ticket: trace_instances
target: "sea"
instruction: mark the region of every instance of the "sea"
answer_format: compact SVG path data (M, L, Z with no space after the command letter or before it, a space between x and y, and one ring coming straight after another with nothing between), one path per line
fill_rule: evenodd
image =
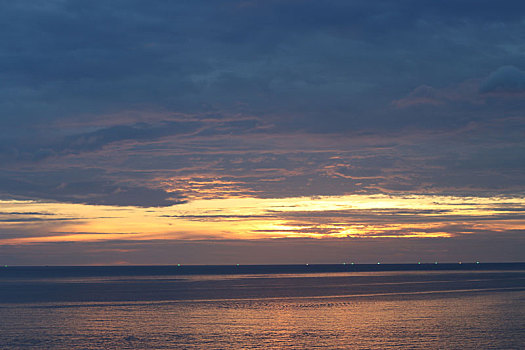
M439 264L424 264L250 265L218 266L82 266L0 267L0 349L525 349L525 263L491 264L487 263Z

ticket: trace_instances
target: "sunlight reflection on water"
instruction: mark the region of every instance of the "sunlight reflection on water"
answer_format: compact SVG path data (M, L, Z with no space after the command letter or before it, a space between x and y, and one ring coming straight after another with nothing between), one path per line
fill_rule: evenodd
M176 280L152 282L141 278L130 283L122 280L108 280L99 285L91 283L78 287L87 289L69 300L54 300L50 296L34 302L4 302L0 304L0 343L3 348L18 348L147 349L301 349L520 349L524 340L522 330L525 323L523 278L521 272L515 274L493 273L458 274L454 273L428 274L401 273L365 274L353 278L347 275L276 276L200 279L197 284ZM27 286L43 288L48 293L57 293L60 288L75 291L68 283L49 282ZM199 300L184 299L186 294L176 291L181 288L204 296ZM299 290L318 286L313 296L306 293L298 297ZM4 287L21 290L22 284L4 282ZM336 296L340 290L358 291L351 296ZM171 299L151 299L152 294L164 296L173 293ZM223 296L210 299L208 295ZM227 291L235 286L238 291ZM0 295L10 296L5 290ZM465 291L465 286L474 287ZM510 287L505 289L504 282Z

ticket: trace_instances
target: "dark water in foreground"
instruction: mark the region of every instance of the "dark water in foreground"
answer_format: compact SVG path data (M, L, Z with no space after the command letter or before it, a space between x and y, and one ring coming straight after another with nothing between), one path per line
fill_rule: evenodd
M71 349L312 349L318 348L337 349L525 349L525 264L440 265L367 265L349 266L329 265L296 266L146 267L12 267L0 269L0 349Z

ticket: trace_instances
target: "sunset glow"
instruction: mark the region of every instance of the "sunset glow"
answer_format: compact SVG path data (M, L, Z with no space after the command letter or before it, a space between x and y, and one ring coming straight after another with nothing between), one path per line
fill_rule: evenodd
M204 200L195 200L185 204L161 208L118 207L27 201L4 201L0 203L9 214L3 213L0 218L13 233L20 232L20 237L2 239L0 244L27 244L45 242L73 242L127 239L138 240L189 239L191 240L218 239L306 238L321 239L367 237L375 238L446 237L475 233L481 230L497 232L519 229L525 225L525 219L519 215L519 210L525 210L525 202L520 198L509 198L499 197L485 198L430 196L347 195L343 196L321 196L313 198L304 197L279 199L235 198ZM23 232L37 226L41 230L38 236L23 237Z
M348 1L279 1L161 2L157 4L63 0L36 5L32 0L3 4L5 29L0 48L2 83L0 103L0 254L2 264L80 264L269 263L338 262L352 257L375 263L377 259L405 262L430 257L435 260L465 261L476 259L519 261L525 260L525 59L523 45L523 16L516 1L509 7L484 3L474 5L413 1L364 3Z

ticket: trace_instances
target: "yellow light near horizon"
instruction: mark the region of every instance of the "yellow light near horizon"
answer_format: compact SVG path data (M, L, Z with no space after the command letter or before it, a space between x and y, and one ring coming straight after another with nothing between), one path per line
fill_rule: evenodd
M122 207L19 200L0 201L0 219L4 219L5 226L18 233L16 237L0 239L0 244L26 244L43 242L109 240L120 239L147 240L172 239L260 239L286 237L306 237L319 239L349 237L403 238L416 237L451 237L451 233L442 228L448 224L456 224L458 216L478 230L501 231L524 228L525 221L519 217L497 218L504 207L525 208L525 198L491 197L461 197L428 195L396 196L384 195L357 195L280 198L233 197L220 199L195 200L184 204L156 208ZM421 221L405 223L372 220L374 216L383 217L384 211L411 210L419 210L417 216ZM494 220L476 220L479 216L488 217L494 216ZM24 217L36 218L40 221L16 220ZM397 213L397 218L413 214ZM367 215L353 218L352 214L363 214Z

